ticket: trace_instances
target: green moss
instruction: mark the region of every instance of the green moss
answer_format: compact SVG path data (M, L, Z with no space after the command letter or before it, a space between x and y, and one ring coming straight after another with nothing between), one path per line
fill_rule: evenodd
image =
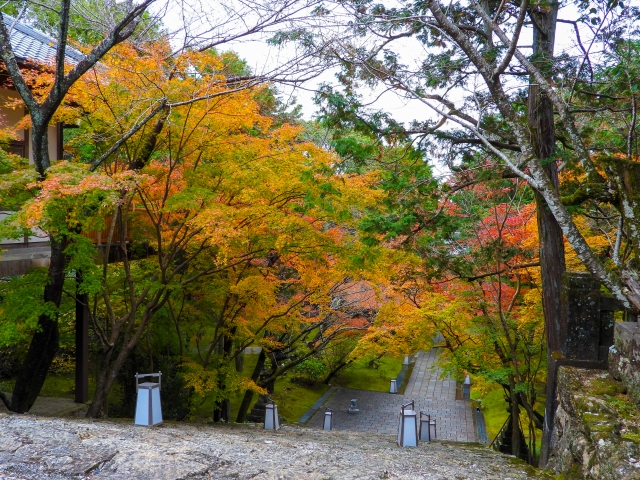
M628 432L621 435L621 436L623 440L627 440L637 444L640 444L640 433L632 433Z
M349 388L388 392L390 384L390 380L397 377L402 367L403 360L389 357L384 357L379 359L378 368L370 368L368 359L360 359L352 364L333 379L332 383L333 385Z
M638 421L640 420L637 409L633 403L629 401L626 395L618 395L615 397L605 397L605 402L613 408L618 414L622 418L628 421Z
M602 378L595 378L590 381L587 389L590 394L599 396L604 395L615 396L619 394L623 393L623 387L620 382L618 382L607 376Z

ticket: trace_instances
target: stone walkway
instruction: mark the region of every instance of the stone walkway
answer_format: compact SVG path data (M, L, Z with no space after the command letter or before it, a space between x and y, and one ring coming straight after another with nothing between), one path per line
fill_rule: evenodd
M322 428L325 407L333 409L334 429L397 435L399 410L403 403L415 401L416 411L421 411L436 419L437 425L437 439L462 442L477 442L476 430L474 424L474 413L468 401L456 400L456 381L447 378L440 379L441 370L436 366L437 349L426 352L419 352L412 373L407 385L404 395L372 391L341 388L312 416L307 425L314 428ZM356 414L347 413L352 398L356 399L360 412Z
M47 397L39 396L30 410L29 414L41 416L53 416L58 417L77 416L75 417L84 416L88 408L88 404L83 404L75 403L72 399L53 397ZM9 411L0 399L0 413L9 413ZM10 400L12 395L9 391L4 394Z

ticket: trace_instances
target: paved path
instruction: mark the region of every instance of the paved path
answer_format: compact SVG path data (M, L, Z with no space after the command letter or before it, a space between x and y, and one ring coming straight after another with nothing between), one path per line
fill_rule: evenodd
M88 408L88 404L83 404L75 403L72 399L53 397L47 397L39 396L30 410L29 414L41 416L53 416L57 417L74 416L84 416ZM9 413L9 411L0 399L0 413ZM12 395L9 391L4 394L10 400Z
M437 349L426 352L419 352L412 373L403 396L380 392L340 388L323 406L334 410L334 430L350 430L388 434L397 434L400 406L412 400L416 402L416 411L421 411L431 415L437 422L437 438L441 440L468 442L477 441L473 418L474 413L468 401L456 400L456 381L447 378L440 379L440 370L436 366ZM320 408L307 423L314 428L322 428L324 408ZM356 398L360 412L356 414L347 413L351 398Z

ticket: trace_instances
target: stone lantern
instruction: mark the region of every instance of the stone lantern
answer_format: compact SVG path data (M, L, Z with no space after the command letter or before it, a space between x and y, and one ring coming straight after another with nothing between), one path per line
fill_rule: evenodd
M396 379L391 379L390 382L390 389L389 393L394 394L398 393L397 392L397 384Z
M326 410L324 416L323 430L332 430L333 428L333 412L330 408L326 408Z
M264 428L271 430L278 430L280 427L278 413L277 404L267 404L265 407L265 415Z
M399 420L397 442L400 447L410 446L418 446L418 428L417 415L414 409L414 401L409 402L409 403L402 405Z
M144 426L153 426L163 422L160 394L161 386L161 380L162 372L157 373L141 374L135 374L136 381L137 403L134 424ZM139 383L139 379L145 377L158 377L158 382L149 382Z

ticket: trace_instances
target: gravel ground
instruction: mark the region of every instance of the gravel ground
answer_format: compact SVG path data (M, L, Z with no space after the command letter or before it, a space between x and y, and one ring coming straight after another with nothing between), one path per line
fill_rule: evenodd
M263 430L260 426L238 425L203 425L168 423L152 428L137 427L128 422L98 421L44 418L28 415L0 414L0 480L29 480L108 479L112 480L245 479L420 479L513 479L542 478L539 471L478 444L435 442L414 448L398 448L394 436L342 431L326 432L287 425L277 432Z

